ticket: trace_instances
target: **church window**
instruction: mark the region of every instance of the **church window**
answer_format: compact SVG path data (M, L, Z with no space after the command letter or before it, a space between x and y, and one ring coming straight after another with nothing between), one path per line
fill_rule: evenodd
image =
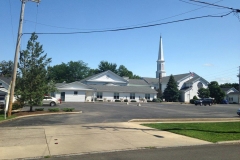
M102 98L102 92L97 92L97 98L103 99Z
M204 87L203 86L203 85L200 81L197 85L197 86L199 89Z
M119 93L114 93L114 99L119 99Z
M74 91L74 95L78 95L78 91Z
M148 100L150 99L150 94L145 94L145 99L149 99Z
M130 93L130 99L135 99L135 93Z

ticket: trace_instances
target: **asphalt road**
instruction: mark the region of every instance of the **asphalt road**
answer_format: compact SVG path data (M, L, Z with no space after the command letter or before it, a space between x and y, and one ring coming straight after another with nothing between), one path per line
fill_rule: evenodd
M215 144L213 145L205 145L197 146L181 147L171 148L149 149L140 150L128 151L122 151L118 152L102 153L92 154L67 156L65 157L51 157L47 159L51 160L66 160L64 159L73 160L79 160L77 159L86 160L137 160L173 160L239 160L240 156L239 152L240 144Z
M139 119L162 118L236 118L240 118L236 113L236 112L240 105L228 105L220 104L222 105L204 106L199 106L183 104L178 103L178 104L149 103L145 103L141 106L137 106L137 103L131 103L129 106L124 103L63 103L55 107L62 108L75 108L75 111L83 111L82 114L49 115L23 118L8 122L0 123L0 127L30 126L34 126L49 125L47 126L56 125L72 125L79 124L96 123L119 122L126 122L132 119ZM37 108L44 107L46 111L50 106L42 106L33 108ZM29 110L29 107L26 107L25 110Z

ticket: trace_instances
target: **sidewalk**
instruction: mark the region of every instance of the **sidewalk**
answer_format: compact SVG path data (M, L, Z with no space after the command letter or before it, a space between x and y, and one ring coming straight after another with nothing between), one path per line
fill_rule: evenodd
M0 159L32 158L37 157L66 155L73 154L81 154L103 152L109 152L123 150L133 150L143 148L157 148L170 147L185 146L209 144L212 143L200 140L179 135L163 131L160 131L134 123L126 122L122 123L108 123L77 125L55 126L27 127L23 127L15 128L17 127L1 128L0 131Z

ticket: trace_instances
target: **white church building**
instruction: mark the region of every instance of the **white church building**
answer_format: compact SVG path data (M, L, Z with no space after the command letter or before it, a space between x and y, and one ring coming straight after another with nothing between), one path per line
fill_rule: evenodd
M159 87L159 75L161 78L161 88L163 93L168 83L170 76L166 76L164 55L163 51L162 38L160 37L159 49L158 56L157 65L156 78L151 78L143 77L140 79L130 79L127 77L121 77L114 73L110 71L106 71L86 78L80 81L69 83L59 83L55 85L59 91L58 93L55 93L56 98L60 98L64 101L69 102L88 102L97 100L106 101L112 102L118 100L123 101L125 98L129 101L134 101L138 102L144 99L151 100L157 97L157 91ZM208 82L197 74L192 72L193 73L189 73L174 75L173 76L178 85L178 89L180 90L181 94L181 102L188 102L196 95L199 88L207 88Z

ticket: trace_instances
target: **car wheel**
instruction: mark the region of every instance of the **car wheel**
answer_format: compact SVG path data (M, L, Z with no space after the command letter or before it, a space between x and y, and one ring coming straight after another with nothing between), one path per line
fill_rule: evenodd
M51 106L55 106L57 104L55 102L51 102L50 105Z
M209 106L213 105L211 104L213 103L209 103Z
M194 105L197 106L197 104Z

